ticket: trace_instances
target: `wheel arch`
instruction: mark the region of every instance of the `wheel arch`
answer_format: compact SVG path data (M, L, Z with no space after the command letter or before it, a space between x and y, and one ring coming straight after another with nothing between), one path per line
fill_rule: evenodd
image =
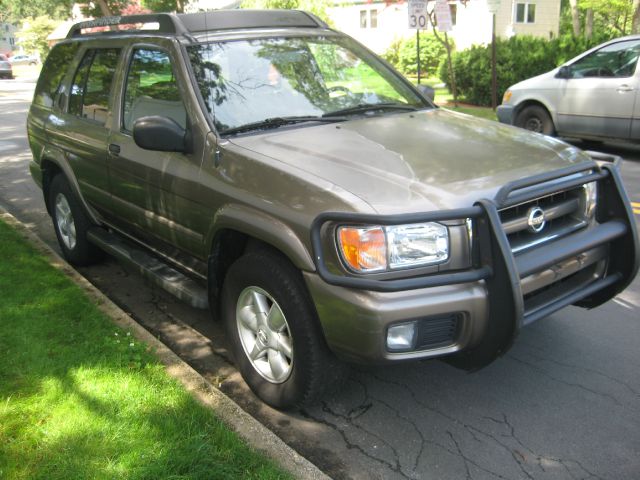
M45 149L42 154L40 162L40 168L42 172L42 187L46 209L49 214L51 214L51 207L49 204L49 188L52 180L57 174L61 174L65 175L74 194L76 195L85 211L93 223L100 224L100 220L86 202L81 193L78 181L64 154L56 149Z
M281 221L263 212L239 205L228 205L220 209L214 220L214 224L206 238L210 247L207 268L207 277L210 305L216 305L227 272L230 266L247 251L265 248L279 253L290 262L293 266L302 271L315 271L315 265L309 252L299 237L291 228Z

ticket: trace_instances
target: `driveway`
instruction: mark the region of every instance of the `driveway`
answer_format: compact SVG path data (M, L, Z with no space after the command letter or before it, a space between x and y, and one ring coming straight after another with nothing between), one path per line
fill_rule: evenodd
M328 474L337 479L640 479L640 280L636 280L628 290L610 303L591 311L571 307L524 329L510 352L480 372L468 374L436 360L382 368L356 368L345 386L316 406L297 413L279 413L262 404L249 392L228 359L223 332L208 312L190 309L110 260L101 265L84 269L80 272L220 388ZM0 80L0 203L57 249L51 223L44 209L41 193L29 178L27 166L30 156L25 135L25 118L33 84ZM602 149L624 156L623 175L633 201L640 202L640 147L605 145Z

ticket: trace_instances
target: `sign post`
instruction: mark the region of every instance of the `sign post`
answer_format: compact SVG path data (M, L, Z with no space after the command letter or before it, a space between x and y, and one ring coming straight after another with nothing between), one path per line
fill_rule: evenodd
M426 30L428 26L427 0L409 0L408 7L408 27L411 29L416 29L417 68L418 80L418 84L420 84L421 77L420 58L420 53L419 36L420 30Z
M492 17L492 41L491 48L492 56L491 60L492 76L492 84L491 88L492 92L492 108L495 112L497 105L497 83L496 60L495 28L496 24L496 14L500 6L501 0L487 0L487 5Z

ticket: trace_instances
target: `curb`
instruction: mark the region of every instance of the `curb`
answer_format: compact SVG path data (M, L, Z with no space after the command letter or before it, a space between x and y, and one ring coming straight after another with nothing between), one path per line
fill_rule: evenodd
M48 259L50 264L62 272L82 289L104 314L110 317L117 326L131 331L137 339L146 343L154 349L156 357L163 363L168 374L177 380L203 405L214 411L215 415L240 436L249 446L265 455L296 478L303 480L331 480L328 476L319 470L316 466L296 452L272 432L242 409L231 399L209 382L121 309L80 274L21 222L0 206L0 218L10 225L41 253Z

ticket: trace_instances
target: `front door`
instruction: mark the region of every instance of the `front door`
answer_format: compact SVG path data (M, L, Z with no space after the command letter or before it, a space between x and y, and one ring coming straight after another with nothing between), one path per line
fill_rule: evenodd
M582 58L570 65L571 78L562 81L558 106L558 123L557 130L560 135L591 136L599 136L629 139L636 95L639 86L636 74L636 66L640 50L640 40L628 40L610 44Z
M122 223L125 230L133 229L149 243L173 256L177 254L171 247L177 247L180 251L196 257L204 256L203 227L200 223L203 207L194 201L198 190L200 170L200 157L190 154L145 150L136 145L132 136L135 120L147 116L162 116L171 118L185 129L190 129L189 120L169 52L158 48L141 46L132 50L123 92L120 128L114 128L109 139L109 162L112 199L115 214L114 222Z

